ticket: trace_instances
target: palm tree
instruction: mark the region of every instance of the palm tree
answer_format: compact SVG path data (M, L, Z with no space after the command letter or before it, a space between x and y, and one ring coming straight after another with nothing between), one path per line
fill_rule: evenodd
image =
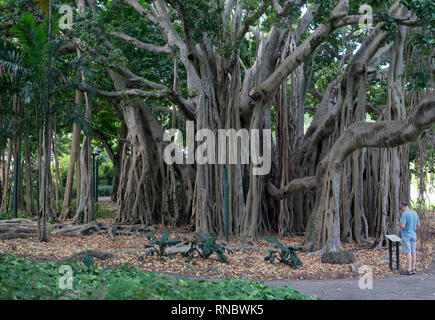
M20 160L19 158L20 152L20 131L17 126L12 124L17 123L19 111L19 103L18 99L19 85L19 79L28 72L25 63L23 53L14 45L5 41L0 40L0 69L1 83L0 90L5 93L3 98L9 103L12 99L13 109L2 108L2 122L0 130L2 138L0 142L0 145L6 145L7 137L9 137L9 144L8 159L4 184L1 208L2 211L7 211L9 204L8 198L9 174L8 175L12 149L13 144L15 153L14 157L15 177L13 199L14 216L17 217L18 195L18 172ZM9 99L6 97L14 97ZM12 137L14 140L12 143Z
M11 32L16 38L16 44L8 43L1 41L3 45L0 49L0 67L16 73L21 85L20 95L26 103L35 107L37 130L43 130L43 152L44 156L42 190L41 209L38 213L38 222L39 238L42 242L47 240L45 221L49 218L57 218L51 199L50 176L50 117L52 113L54 97L60 88L76 88L93 90L79 81L71 81L65 84L65 76L83 65L83 59L75 59L67 64L67 68L60 68L61 62L58 52L65 43L61 38L56 36L59 32L57 17L51 20L51 9L48 17L39 25L31 14L24 15L15 26L11 28ZM38 150L38 168L41 168L40 152ZM74 119L86 127L88 123L83 123L82 119ZM40 144L40 134L37 134L39 147ZM63 83L59 81L62 77Z
M58 32L58 28L53 28L51 13L51 1L48 1L49 16L39 25L31 14L24 15L15 26L11 28L11 32L16 38L16 44L7 43L3 40L0 49L0 66L14 74L21 84L21 96L24 101L35 106L38 131L42 129L38 123L43 122L42 128L43 132L43 151L44 157L42 187L42 204L41 209L38 213L38 222L39 240L47 241L46 218L57 218L50 197L50 188L49 184L51 155L50 148L50 122L51 108L59 76L65 72L56 67L57 53L63 42L57 38L52 40L52 36ZM39 168L41 165L40 152L38 152ZM38 145L40 145L39 136L37 133ZM42 119L38 119L42 115Z

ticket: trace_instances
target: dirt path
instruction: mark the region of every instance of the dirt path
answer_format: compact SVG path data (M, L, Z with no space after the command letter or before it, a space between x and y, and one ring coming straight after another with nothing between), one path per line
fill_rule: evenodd
M373 289L359 289L359 279L343 280L334 280L314 281L310 280L296 281L265 281L266 284L273 285L279 287L288 284L292 286L303 294L314 295L322 299L329 300L435 300L435 284L434 269L411 276L397 276L373 279Z
M263 280L265 284L278 287L289 285L304 294L320 298L323 300L435 300L435 252L433 252L434 259L432 268L411 276L400 275L385 277L373 278L372 289L361 289L359 286L359 279L322 280ZM219 281L222 279L208 279L196 277L189 277L195 280Z
M373 289L360 289L358 279L328 280L297 280L293 281L281 280L267 280L263 281L265 284L278 287L286 285L292 286L298 291L306 295L310 295L325 300L435 300L435 268L412 276L397 276L378 278L373 278ZM220 281L222 279L206 279L202 277L188 277L194 280Z

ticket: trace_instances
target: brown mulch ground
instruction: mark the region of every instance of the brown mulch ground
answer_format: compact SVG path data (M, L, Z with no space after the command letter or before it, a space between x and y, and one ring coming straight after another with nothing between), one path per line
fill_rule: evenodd
M126 263L137 266L146 271L152 271L208 278L223 278L236 277L252 279L277 280L295 280L310 279L314 280L331 279L356 278L356 274L352 272L350 264L338 265L321 263L320 256L307 256L307 253L297 253L304 265L296 270L284 264L276 262L274 264L264 261L265 251L260 248L270 247L270 244L261 239L256 246L258 250L245 252L235 251L228 256L230 264L220 263L214 255L206 260L197 257L189 263L185 263L185 257L179 254L165 258L165 262L159 261L157 256L146 257L143 262L138 258L144 253L144 244L150 242L143 235L127 236L117 236L115 240L110 240L106 234L95 234L90 236L63 236L57 235L51 236L48 243L41 243L35 238L4 240L0 241L0 252L7 252L39 261L59 260L84 250L85 244L90 249L112 252L116 254L116 258L112 260L96 260L97 265L111 266L116 267ZM388 269L388 250L370 250L369 245L357 246L353 244L343 244L344 249L353 250L356 261L367 260L365 264L373 267L375 277L397 274L397 270L392 272ZM421 271L430 267L432 259L430 254L420 253L418 257L417 269ZM283 244L296 246L301 243L302 237L277 237ZM173 232L170 238L182 238L185 234ZM404 268L405 256L401 253L401 268ZM235 246L240 245L235 241L230 241L230 245Z
M179 253L170 257L166 257L164 262L159 261L159 257L155 256L146 257L142 262L139 258L144 252L144 244L150 243L148 239L141 234L116 236L115 240L109 239L106 232L87 236L51 235L48 243L41 243L35 237L23 239L0 240L0 252L6 252L40 261L53 261L69 257L84 250L86 244L90 250L99 250L116 254L115 259L107 260L96 259L95 263L102 266L117 267L126 263L139 267L145 271L151 271L204 278L227 278L234 277L257 280L317 280L355 278L359 276L352 271L351 264L338 265L322 263L320 257L303 253L297 253L304 265L298 269L294 269L289 266L276 261L272 264L263 260L272 245L262 239L254 246L245 246L250 250L234 251L232 255L227 255L230 263L226 264L220 262L215 255L206 260L197 257L189 263L184 262L186 258ZM370 244L359 245L343 243L343 249L352 250L355 256L355 262L366 261L362 264L372 266L374 277L397 275L398 271L389 271L388 254L388 249L376 250L370 249ZM433 244L428 244L425 249L417 254L417 270L423 272L431 267L432 259ZM286 245L298 246L302 241L302 237L277 237L279 241ZM179 229L172 229L170 238L184 239L188 233ZM402 270L405 266L406 258L402 252L400 266ZM238 241L231 240L229 246L242 246ZM108 219L100 222L109 223Z

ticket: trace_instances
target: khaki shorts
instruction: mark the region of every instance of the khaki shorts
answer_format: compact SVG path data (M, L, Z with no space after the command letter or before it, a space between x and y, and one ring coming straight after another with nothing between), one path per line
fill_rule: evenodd
M415 238L405 237L406 238L402 238L401 242L402 248L402 252L407 253L416 253L416 240Z

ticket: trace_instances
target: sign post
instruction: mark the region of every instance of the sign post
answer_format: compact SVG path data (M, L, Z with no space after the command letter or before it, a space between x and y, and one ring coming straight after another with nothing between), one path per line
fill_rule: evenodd
M396 235L386 235L385 237L388 239L389 243L389 264L390 270L393 270L393 242L397 243L396 244L396 266L398 271L400 267L399 242L400 243L401 242L401 238Z

